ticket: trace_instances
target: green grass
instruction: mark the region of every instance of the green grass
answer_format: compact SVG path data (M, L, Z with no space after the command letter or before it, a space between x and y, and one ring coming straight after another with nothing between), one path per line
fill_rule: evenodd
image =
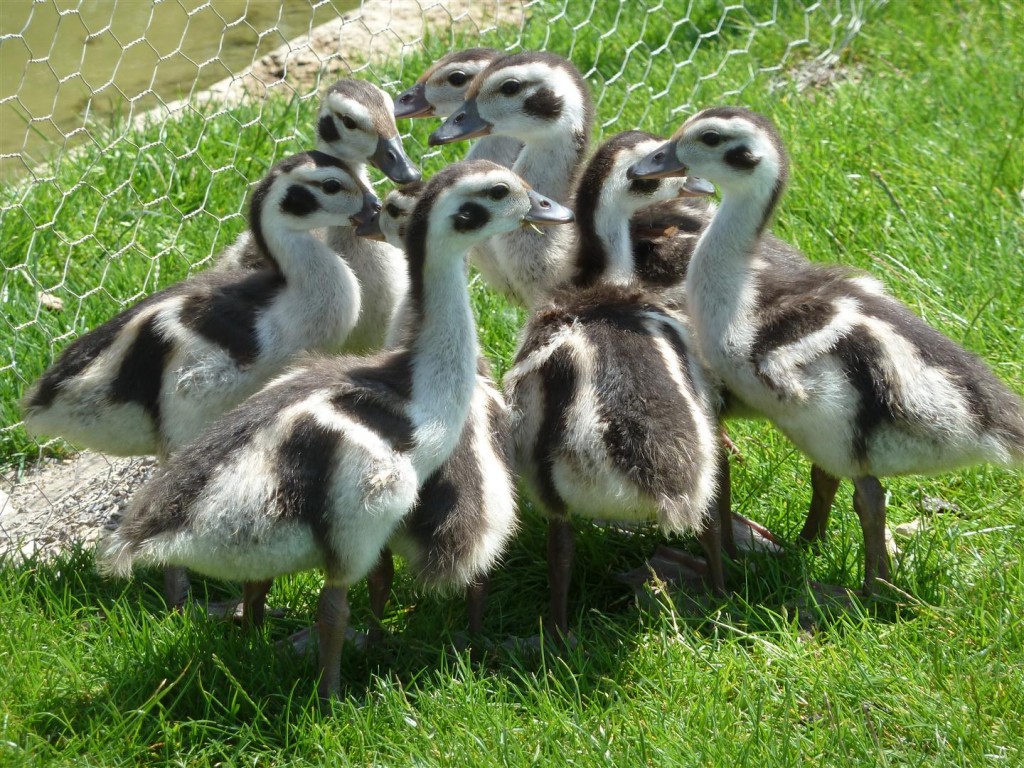
M311 574L282 580L271 595L289 616L272 622L263 636L189 615L166 616L156 573L143 573L129 583L103 582L94 573L91 552L75 552L55 563L4 566L0 579L0 765L1014 765L1024 763L1024 478L990 468L888 482L894 524L926 516L925 531L905 542L893 577L898 591L848 611L818 606L805 594L805 579L855 586L861 579L861 536L844 486L827 540L819 553L791 552L781 559L756 558L731 567L729 599L698 606L654 595L658 609L639 608L611 574L637 565L658 540L652 533L629 536L581 525L572 597L578 647L560 656L496 650L480 667L454 649L454 635L466 624L459 599L422 595L403 573L387 618L393 637L384 649L344 655L345 696L328 713L315 705L314 661L277 649L274 643L314 613L318 579ZM721 101L744 103L771 114L792 151L793 177L775 229L816 259L866 267L934 325L990 361L1016 391L1024 390L1024 8L1018 2L897 2L873 11L839 64L847 76L837 86L798 91L789 75L806 67L831 32L814 27L811 44L792 48L781 71L750 74L780 60L786 40L802 35L802 15L781 3L780 23L755 34L748 53L729 56L714 80L698 81L700 73L717 69L726 50L743 50L750 30L772 3L750 3L751 15L730 12L724 35L672 74L667 61L687 59L696 35L717 25L717 12L675 28L668 51L651 58L672 27L664 12L623 14L616 34L602 37L610 19L582 25L585 13L535 16L520 41L569 54L587 74L598 96L604 134L639 126L667 134L692 107ZM101 321L121 305L184 276L242 228L246 187L276 159L309 143L313 103L275 100L205 119L197 115L132 135L106 151L87 151L60 159L53 181L6 189L0 202L6 320L0 322L5 359L18 361L0 377L1 424L18 422L15 398L51 359L53 347ZM734 506L792 541L808 502L808 465L771 429L758 423L731 426L746 460L734 463ZM543 523L526 507L522 532L495 578L486 633L495 640L536 633L547 594ZM484 347L504 372L523 316L475 282L472 290ZM431 173L452 155L426 152L427 123L416 123L406 148ZM0 432L5 462L36 454L18 426ZM52 288L67 304L36 322L35 290ZM369 605L362 587L353 596L353 623L365 625ZM408 81L428 58L407 62L404 72L381 70L385 79ZM955 513L925 515L932 497L955 504ZM518 35L503 30L490 41L511 45Z

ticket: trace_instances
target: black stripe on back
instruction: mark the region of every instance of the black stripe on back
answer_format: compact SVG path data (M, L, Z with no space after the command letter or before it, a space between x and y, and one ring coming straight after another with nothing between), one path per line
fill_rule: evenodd
M75 340L65 348L55 363L46 370L26 400L25 408L29 409L49 407L53 402L62 383L76 377L112 345L126 324L137 315L147 302L144 301L132 307Z
M419 576L429 581L440 581L452 577L457 566L471 551L480 534L479 525L484 513L484 504L482 480L472 441L471 425L468 421L452 454L426 481L421 488L417 503L406 522L407 530L417 542L419 551L424 555L423 560L416 564Z
M758 287L756 314L760 321L750 352L750 357L757 369L766 356L776 349L796 342L805 337L826 327L836 315L836 302L851 295L849 279L853 273L845 268L822 268L811 271L785 270L766 270L761 277Z
M278 477L277 505L282 519L302 521L312 529L319 545L327 550L332 518L328 495L331 483L333 469L340 460L341 440L337 432L323 425L312 416L307 415L296 420L288 436L278 448L276 465Z
M365 389L391 393L390 396L407 403L412 397L412 356L406 351L386 354L372 358L372 364L354 366L346 372L345 377L354 386Z
M412 396L412 358L406 351L374 357L368 364L355 366L344 373L345 382L334 389L331 399L332 405L343 414L378 434L396 450L406 453L414 447L414 427L405 410Z
M159 431L160 419L160 396L165 365L173 349L173 344L156 329L155 316L151 316L140 325L135 339L123 358L117 374L111 384L110 396L113 401L124 403L132 402L140 404L151 418Z
M1020 398L1009 390L995 375L984 361L935 329L895 299L868 293L854 287L852 292L858 299L865 314L877 318L890 325L897 334L910 342L925 363L946 373L960 391L969 409L982 429L994 429L1001 432L1010 444L1019 444L1024 436L1019 431L1021 404Z
M537 490L545 507L553 514L564 514L567 508L566 502L560 496L555 485L553 474L557 448L566 429L568 412L576 392L578 375L570 350L563 346L553 352L539 369L543 393L543 414L534 449L534 461L537 467Z
M844 374L859 396L858 409L855 417L852 450L856 459L863 460L867 457L869 439L879 424L896 422L897 416L890 395L895 391L880 362L885 352L866 327L856 325L851 333L837 341L833 352L841 361Z
M285 279L279 271L271 269L230 274L231 281L200 284L197 291L186 299L181 309L180 320L186 327L226 350L239 365L251 364L260 353L256 326L259 314L270 304L285 285Z
M600 351L594 362L594 384L606 429L603 436L606 449L617 468L649 496L681 496L688 492L693 473L688 472L695 446L690 439L695 430L695 419L688 403L678 390L667 368L667 363L655 343L656 336L649 331L639 314L620 313L606 320L588 323L583 330L593 348ZM673 345L677 354L682 353L680 371L685 382L690 382L681 341Z
M119 529L125 539L137 545L160 534L171 533L184 527L192 516L194 504L206 491L211 480L220 469L244 450L261 428L270 423L282 408L298 399L304 394L287 385L254 395L216 421L199 436L177 452L138 493L132 504L132 508Z
M378 390L364 388L358 389L344 389L332 395L330 401L333 407L382 438L394 449L401 452L411 451L414 447L414 426L402 409L397 408L393 398Z

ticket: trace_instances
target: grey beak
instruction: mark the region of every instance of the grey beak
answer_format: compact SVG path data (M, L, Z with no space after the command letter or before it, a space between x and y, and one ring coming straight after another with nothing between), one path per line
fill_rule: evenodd
M486 135L491 133L493 125L480 117L475 100L470 100L463 103L460 108L448 117L446 121L429 136L428 142L429 146L437 146Z
M376 211L373 215L356 226L355 230L355 234L360 237L371 240L384 241L385 237L380 227L380 212Z
M421 177L421 172L409 159L405 153L400 139L397 135L387 139L379 138L376 150L368 160L375 166L383 172L390 180L399 185L418 181Z
M716 188L709 182L701 178L693 176L687 176L686 180L678 196L685 197L691 196L696 197L701 197L714 194Z
M643 159L631 166L627 171L627 177L631 180L660 178L686 175L687 168L676 158L675 147L675 142L670 140Z
M375 195L369 192L365 192L363 198L363 205L361 210L356 214L350 217L351 222L358 227L365 225L372 219L378 216L382 206L380 199Z
M420 118L432 116L435 108L426 100L424 83L417 83L394 98L394 114L397 119L410 118Z
M531 207L522 222L540 225L553 225L569 223L573 222L575 217L572 210L530 189L527 193L531 202Z

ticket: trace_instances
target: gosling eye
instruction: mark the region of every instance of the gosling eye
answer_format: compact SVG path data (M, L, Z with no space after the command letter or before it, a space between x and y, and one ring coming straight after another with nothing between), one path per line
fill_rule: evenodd
M343 190L341 182L336 179L328 179L321 183L321 188L323 192L329 195L334 195Z
M388 202L385 209L388 215L393 218L398 218L402 215L402 211L400 207L393 202Z
M509 96L516 94L521 90L522 84L519 80L511 79L501 83L500 90L502 94Z
M346 115L340 117L341 120L345 127L353 131L356 127L356 122L350 116Z
M721 143L723 137L717 131L709 130L701 134L699 138L700 141L707 146L712 147L716 146Z
M499 183L491 187L487 194L491 199L496 201L505 198L509 193L510 189L508 185L504 183Z
M461 87L469 80L469 76L464 71L456 70L448 75L447 82L454 87Z

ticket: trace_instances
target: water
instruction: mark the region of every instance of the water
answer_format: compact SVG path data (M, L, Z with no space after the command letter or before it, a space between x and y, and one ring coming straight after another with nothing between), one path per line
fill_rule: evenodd
M129 118L203 88L250 65L256 58L357 5L357 0L171 0L0 0L0 157L0 178L9 178L64 148L84 140L91 123L107 124L113 114Z

